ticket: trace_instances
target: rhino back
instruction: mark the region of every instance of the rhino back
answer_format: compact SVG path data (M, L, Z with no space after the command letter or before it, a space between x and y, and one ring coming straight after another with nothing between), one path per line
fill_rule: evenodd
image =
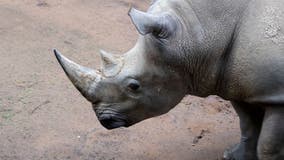
M280 0L252 0L243 15L236 32L236 37L234 41L234 44L226 69L226 91L224 95L227 99L237 98L238 99L243 99L248 102L253 103L278 104L277 105L284 104L284 29L284 1Z

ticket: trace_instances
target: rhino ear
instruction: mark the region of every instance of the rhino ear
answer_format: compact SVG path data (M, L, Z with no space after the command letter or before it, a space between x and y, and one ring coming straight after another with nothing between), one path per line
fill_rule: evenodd
M121 68L122 64L122 62L121 58L114 55L103 50L100 50L100 53L102 61L102 71L105 76L110 77L108 76L113 76L117 74Z
M173 34L177 27L177 23L176 20L174 20L172 16L166 14L160 15L154 15L140 11L134 8L131 8L128 13L133 23L138 31L141 35L145 35L151 33L161 38L166 38L170 35Z

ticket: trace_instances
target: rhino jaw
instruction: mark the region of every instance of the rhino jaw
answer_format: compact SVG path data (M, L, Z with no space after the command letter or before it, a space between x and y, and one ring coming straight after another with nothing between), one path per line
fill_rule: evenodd
M67 76L71 81L75 87L79 90L84 97L91 102L94 102L96 98L95 97L95 87L97 83L101 80L101 76L98 74L97 74L95 70L81 66L73 62L64 56L58 51L55 49L54 48L54 53L59 63L63 69Z

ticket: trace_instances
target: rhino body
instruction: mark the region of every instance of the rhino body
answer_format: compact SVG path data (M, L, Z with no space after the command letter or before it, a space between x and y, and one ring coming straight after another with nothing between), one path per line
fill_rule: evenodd
M284 126L282 121L284 118L284 0L155 0L146 13L132 8L128 14L140 34L136 45L129 51L121 56L113 55L101 50L103 65L100 71L83 67L71 61L55 50L55 55L67 75L84 97L91 102L98 118L103 126L109 129L125 126L130 126L145 119L166 113L177 104L187 94L203 97L211 95L216 95L231 101L240 118L241 138L240 143L224 152L224 160L284 160Z

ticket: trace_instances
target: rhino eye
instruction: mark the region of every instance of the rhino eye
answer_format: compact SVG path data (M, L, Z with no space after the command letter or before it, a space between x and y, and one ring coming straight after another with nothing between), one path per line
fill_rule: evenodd
M128 88L133 91L137 91L140 87L141 86L137 83L130 83L129 85L128 83Z
M128 88L134 91L138 90L140 88L139 84L131 83L128 85Z

